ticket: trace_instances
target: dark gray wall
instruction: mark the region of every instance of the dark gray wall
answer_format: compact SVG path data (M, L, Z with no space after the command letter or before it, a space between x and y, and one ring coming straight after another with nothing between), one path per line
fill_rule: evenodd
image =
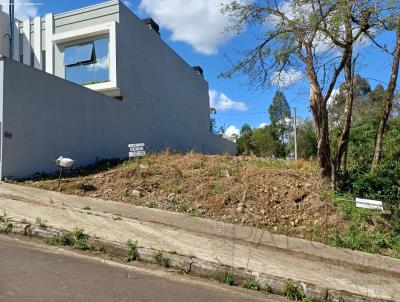
M209 153L236 152L234 144L213 136L205 129L208 116L208 109L204 103L204 98L207 91L206 83L200 79L194 82L182 79L182 85L192 85L174 92L178 87L178 73L173 75L174 80L163 80L157 75L146 75L145 70L140 68L126 77L122 82L127 95L123 102L117 100L25 65L2 57L0 61L0 115L2 127L1 135L2 145L2 177L25 177L37 172L50 172L54 170L52 160L61 155L75 159L78 165L85 165L103 158L126 157L129 143L144 142L151 151L158 151L167 147L181 151L193 149ZM189 67L176 61L176 69L190 71ZM150 79L155 77L159 80L157 85L152 84ZM203 96L189 98L191 94ZM172 63L165 63L169 69ZM131 68L135 63L130 63Z

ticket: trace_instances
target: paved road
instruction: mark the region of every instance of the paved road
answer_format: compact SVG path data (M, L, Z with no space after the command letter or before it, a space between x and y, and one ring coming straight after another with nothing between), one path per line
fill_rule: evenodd
M269 296L256 292L252 292L242 289L224 286L212 282L200 280L174 273L152 270L153 267L132 267L102 259L79 254L57 248L47 246L30 241L22 241L17 238L0 235L0 301L12 302L29 301L58 302L71 301L75 302L130 301L184 302L208 301L238 301L287 301L281 297Z

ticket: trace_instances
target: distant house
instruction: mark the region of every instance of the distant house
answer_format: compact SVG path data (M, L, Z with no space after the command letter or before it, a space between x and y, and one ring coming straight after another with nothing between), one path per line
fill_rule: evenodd
M49 172L54 170L53 159L61 155L73 158L81 165L92 163L97 159L123 157L127 155L129 143L144 142L150 151L159 151L167 148L179 151L195 150L207 153L236 153L235 144L209 133L209 104L208 85L200 67L192 68L163 41L157 24L152 19L140 20L120 1L110 1L68 12L37 17L33 20L15 21L13 41L13 50L9 50L10 24L8 14L0 13L0 51L2 55L0 67L1 178L27 176L37 172Z

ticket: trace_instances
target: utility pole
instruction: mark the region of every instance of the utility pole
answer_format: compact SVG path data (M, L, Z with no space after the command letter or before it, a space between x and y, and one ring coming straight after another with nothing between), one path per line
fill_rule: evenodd
M297 121L296 108L294 108L294 138L295 154L295 160L299 159L298 158L297 141Z
M10 27L9 44L10 50L9 48L10 59L13 59L14 53L14 28L15 24L14 11L14 0L10 0L9 3L9 9Z

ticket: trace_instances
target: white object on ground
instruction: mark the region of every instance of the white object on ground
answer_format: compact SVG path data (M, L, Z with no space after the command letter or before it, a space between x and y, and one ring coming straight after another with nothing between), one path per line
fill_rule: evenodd
M376 209L381 211L385 210L383 208L383 204L381 201L364 199L358 198L356 198L356 206L359 208Z

